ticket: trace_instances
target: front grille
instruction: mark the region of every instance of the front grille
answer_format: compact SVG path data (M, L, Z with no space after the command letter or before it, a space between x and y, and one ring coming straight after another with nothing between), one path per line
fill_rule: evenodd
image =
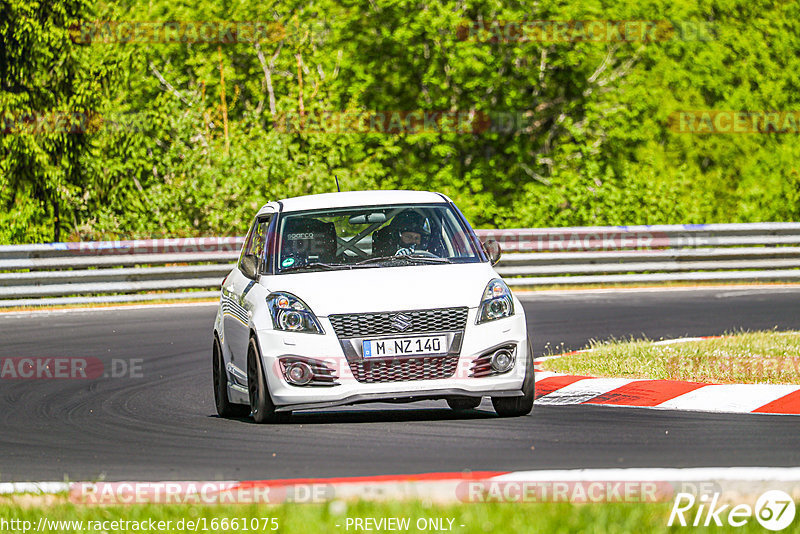
M457 331L465 329L468 310L467 306L457 308L451 308L394 312L340 315L330 315L329 319L337 335L340 339L383 335ZM410 324L407 328L400 330L392 326L392 318L398 314L402 314L407 317Z
M349 361L350 368L357 381L364 383L393 382L450 378L454 375L459 361L458 355L447 355L449 356L426 357L375 361Z

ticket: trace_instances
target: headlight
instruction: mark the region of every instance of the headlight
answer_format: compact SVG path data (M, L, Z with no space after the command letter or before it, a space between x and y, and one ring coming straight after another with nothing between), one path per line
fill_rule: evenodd
M514 307L511 292L508 287L501 279L497 278L490 281L485 290L478 311L476 324L479 324L511 316L514 314Z
M266 299L269 307L274 327L279 330L294 332L316 333L323 334L324 332L317 318L304 302L290 293L279 292L277 293L271 293Z

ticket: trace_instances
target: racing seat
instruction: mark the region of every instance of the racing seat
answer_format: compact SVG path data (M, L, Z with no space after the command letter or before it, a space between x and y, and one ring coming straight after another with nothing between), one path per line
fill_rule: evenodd
M389 225L375 231L372 235L372 245L373 257L390 256L395 254L399 247L399 240L397 236L397 231Z
M284 227L281 253L280 257L282 262L289 258L295 260L289 265L303 265L316 262L329 263L336 261L336 232L334 223L311 218L292 218L287 221Z

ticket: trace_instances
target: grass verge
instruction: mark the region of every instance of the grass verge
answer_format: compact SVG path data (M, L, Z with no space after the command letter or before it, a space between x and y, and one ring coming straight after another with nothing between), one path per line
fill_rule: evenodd
M391 518L408 518L408 528L393 531L417 532L446 531L461 534L494 532L511 533L555 533L578 532L596 533L673 532L684 528L667 526L672 503L603 503L581 504L559 503L510 503L435 505L418 502L349 502L336 501L325 504L290 504L278 506L236 505L135 505L114 507L82 506L66 503L40 507L0 504L0 532L23 532L23 528L2 530L13 520L28 521L29 531L35 531L41 518L46 518L48 528L37 531L68 533L103 531L112 534L127 532L244 532L313 533L362 532L367 529L356 529L354 520L370 518L376 521ZM704 531L748 533L765 531L753 517L744 527L734 528L727 525L698 530ZM131 525L113 525L111 521L150 522L164 521L163 528L136 528ZM376 528L373 523L371 531L392 532L387 528ZM425 520L440 520L440 529ZM795 532L799 521L783 532ZM424 523L431 528L417 528ZM101 522L94 528L90 522ZM26 524L15 523L19 528ZM57 523L65 521L82 523Z
M684 380L701 382L736 383L800 384L800 332L759 331L733 334L719 338L668 344L657 344L649 340L614 341L590 344L591 352L566 355L543 362L543 369L561 373L602 377Z

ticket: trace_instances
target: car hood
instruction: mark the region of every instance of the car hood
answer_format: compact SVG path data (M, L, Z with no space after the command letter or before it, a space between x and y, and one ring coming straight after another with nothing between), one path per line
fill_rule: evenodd
M376 312L466 306L472 308L478 307L483 292L489 280L499 277L488 263L465 264L421 265L390 267L361 268L349 270L299 273L262 277L261 282L270 292L281 291L290 292L304 301L318 317L331 314Z

